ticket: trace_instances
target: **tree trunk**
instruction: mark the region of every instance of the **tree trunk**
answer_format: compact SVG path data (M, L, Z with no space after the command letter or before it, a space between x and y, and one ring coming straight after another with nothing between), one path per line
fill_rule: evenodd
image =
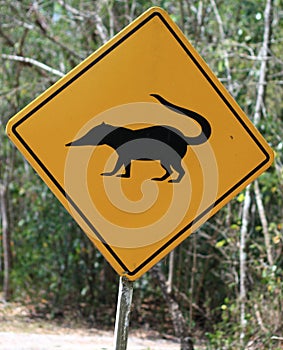
M12 261L11 244L11 240L9 227L8 212L7 188L7 187L0 183L0 209L2 221L3 246L4 265L4 269L3 292L3 296L5 301L9 300L11 296L10 275Z
M245 194L245 198L243 208L242 220L242 224L240 234L240 247L239 251L240 259L239 257L240 263L240 320L240 325L241 329L240 338L240 344L242 348L244 346L244 342L246 327L246 316L245 312L246 300L246 290L245 286L246 280L246 267L247 261L245 249L246 249L246 237L248 232L249 218L249 211L251 202L250 189L250 184L246 189Z
M254 117L253 120L255 125L257 126L260 120L262 110L264 106L264 99L266 86L267 64L267 59L271 35L271 23L273 4L273 0L266 0L266 4L264 14L264 30L262 46L259 56L261 59L261 64L259 73L259 77ZM251 200L250 195L250 186L248 186L245 192L245 198L243 210L240 243L240 319L241 329L240 340L241 346L244 346L244 342L246 323L245 314L246 292L245 286L246 272L246 260L247 260L245 252L246 238L249 221L249 209ZM261 199L258 185L256 182L255 189L256 199L261 221L263 226L263 230L265 237L265 242L267 250L269 264L273 264L273 260L272 258L268 232L265 228L268 226L266 218L264 215L264 208Z
M258 181L256 180L254 185L255 197L259 215L262 226L265 244L267 256L267 260L269 264L269 266L273 266L274 262L273 263L272 247L270 241L270 234L268 230L268 223L267 218L265 212L264 206L262 201L261 194Z
M169 294L167 291L167 285L165 277L161 270L158 266L154 266L151 270L151 275L157 282L162 292L163 296L166 301L170 314L173 324L175 334L180 340L180 350L194 350L192 339L187 326L186 322L177 302L174 297L173 293Z
M258 88L255 110L255 112L253 120L256 126L257 126L260 120L262 114L262 110L264 106L264 102L266 87L266 80L268 67L267 64L270 48L271 35L271 31L273 12L273 0L267 0L264 13L264 30L262 46L260 52L259 56L261 59L261 63L259 75ZM267 259L270 266L274 265L273 264L273 260L272 251L270 243L270 238L268 230L268 224L261 196L259 185L257 179L255 182L255 196L259 215L262 225L265 243L267 255Z

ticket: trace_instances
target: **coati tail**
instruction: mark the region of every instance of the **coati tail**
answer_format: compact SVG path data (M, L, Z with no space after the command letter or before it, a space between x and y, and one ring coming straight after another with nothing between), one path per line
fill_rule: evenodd
M204 117L197 113L191 110L175 105L172 103L166 100L161 96L157 94L150 94L150 96L152 96L158 100L161 104L177 113L184 115L185 115L190 118L197 122L200 125L201 129L201 133L198 135L194 137L185 137L186 142L190 145L198 145L204 143L208 140L211 135L212 130L211 129L210 123Z

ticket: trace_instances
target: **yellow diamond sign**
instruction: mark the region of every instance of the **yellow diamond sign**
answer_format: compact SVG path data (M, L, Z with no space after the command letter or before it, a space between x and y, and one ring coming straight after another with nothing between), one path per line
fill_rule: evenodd
M166 12L158 8L151 8L11 119L7 127L8 135L92 241L119 274L134 280L140 276L181 242L246 186L271 165L273 158L273 152L254 126L204 62Z

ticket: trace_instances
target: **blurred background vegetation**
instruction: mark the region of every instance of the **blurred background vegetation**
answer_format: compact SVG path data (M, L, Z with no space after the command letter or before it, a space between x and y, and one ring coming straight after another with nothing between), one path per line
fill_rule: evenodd
M0 287L5 301L14 300L33 305L33 313L61 317L71 310L78 318L83 317L93 326L113 327L115 314L118 278L101 254L96 250L48 189L6 137L5 128L7 120L149 7L156 5L166 10L265 137L275 151L275 161L272 167L247 189L235 198L158 265L158 273L148 272L135 283L132 318L132 327L146 327L178 336L169 304L176 304L186 328L195 342L199 336L208 349L281 349L283 337L283 257L282 253L283 243L283 59L283 0L117 0L41 0L35 1L0 0L0 219Z

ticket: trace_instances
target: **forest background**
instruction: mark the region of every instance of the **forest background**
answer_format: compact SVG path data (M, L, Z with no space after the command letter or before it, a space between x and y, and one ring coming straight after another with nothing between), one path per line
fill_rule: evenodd
M194 342L199 335L209 349L279 349L283 339L283 257L282 253L283 243L283 98L283 0L152 0L96 0L54 0L34 1L0 0L0 141L0 287L5 301L15 300L34 306L33 313L60 318L70 310L78 317L87 320L89 324L112 327L115 316L118 278L106 261L90 242L7 138L5 128L7 120L149 7L156 5L165 9L271 145L276 155L273 166L177 248L154 269L135 282L132 317L132 327L145 327L175 335L183 341L182 349L190 349L185 344L188 334Z

